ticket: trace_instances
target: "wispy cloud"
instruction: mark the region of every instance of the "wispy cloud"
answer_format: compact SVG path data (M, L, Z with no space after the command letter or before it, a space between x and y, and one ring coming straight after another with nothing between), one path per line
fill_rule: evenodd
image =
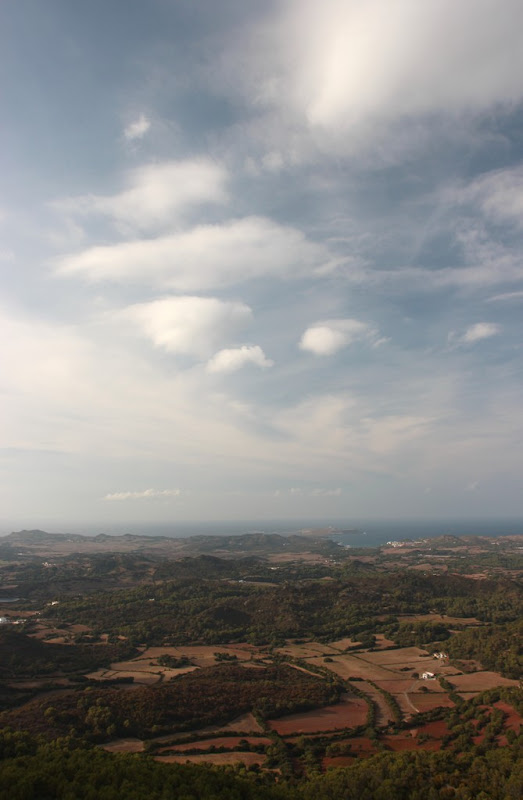
M107 246L97 246L59 259L56 263L57 274L82 277L94 282L107 281L123 282L136 281L165 286L180 291L198 291L225 287L260 277L285 278L310 275L336 262L326 246L310 242L301 231L263 218L251 217L219 224L198 226L187 231L157 238L135 240Z
M178 489L168 489L164 490L154 489L150 488L142 491L128 491L112 493L105 495L104 499L108 501L142 500L168 499L180 496L182 490Z
M489 172L471 181L463 192L463 198L477 202L485 215L498 223L509 223L519 227L523 227L523 166L519 166Z
M479 322L468 327L463 334L458 334L455 332L451 332L448 337L450 342L467 345L474 344L480 341L499 335L501 332L501 326L495 323L485 322Z
M137 119L127 125L124 130L124 138L129 142L142 139L151 127L151 123L149 119L145 114L141 113Z
M517 291L509 292L499 294L486 298L486 302L500 302L516 300L516 301L523 300L523 293L522 289Z
M317 488L307 489L300 487L292 487L285 490L279 489L274 492L275 497L289 496L294 497L304 496L313 497L339 497L343 494L343 490L339 487L333 488L315 487Z
M126 176L127 189L113 195L87 195L62 199L53 203L56 209L68 215L105 216L120 225L127 226L130 232L155 230L172 226L184 214L198 206L222 204L227 200L226 184L229 177L225 168L211 159L203 157L189 160L157 162L133 169Z

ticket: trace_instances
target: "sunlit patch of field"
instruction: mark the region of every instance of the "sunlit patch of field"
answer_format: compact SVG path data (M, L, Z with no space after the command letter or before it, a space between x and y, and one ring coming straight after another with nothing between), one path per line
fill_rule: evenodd
M345 637L328 643L331 647L338 651L343 652L351 648L356 648L361 647L361 643L357 639L355 640L349 637ZM387 639L384 635L379 633L375 635L376 643L374 649L380 650L392 647L396 647L395 643L391 640Z
M272 740L265 736L256 737L242 736L225 736L223 737L216 737L205 739L200 739L186 743L180 744L173 743L156 751L159 755L164 752L177 751L172 754L174 754L197 749L204 751L214 748L220 748L224 747L233 750L239 747L241 743L247 742L254 745L262 745L266 746L271 744Z
M237 717L226 724L220 725L209 726L196 732L201 735L219 731L221 732L258 733L262 733L263 729L252 713L248 712Z
M426 681L417 679L407 678L394 680L376 681L376 685L393 696L403 715L407 719L417 712L428 710L438 707L449 707L454 705L449 699L446 692L437 680ZM423 688L429 691L419 691Z
M341 654L331 657L333 661L325 662L323 658L311 658L309 663L326 668L333 672L343 679L349 679L352 677L374 680L384 680L389 679L394 676L391 671L379 666L370 663L357 656L346 654Z
M490 671L483 671L479 672L451 676L450 681L458 692L479 692L500 686L506 686L519 687L519 681L505 678L497 673Z
M417 647L405 647L392 650L372 651L366 651L359 654L359 657L371 663L391 667L395 666L400 668L421 662L425 663L428 659L429 654L427 651Z
M144 752L144 743L142 740L135 738L125 738L111 741L100 746L105 750L114 753L126 752L131 753Z
M31 630L28 634L31 638L43 641L49 644L75 645L78 635L91 634L91 629L89 626L80 624L68 624L58 625L54 622L42 619L33 625ZM27 612L24 612L19 615L27 618ZM101 645L107 643L102 640L96 643Z
M154 685L160 681L160 675L152 672L151 673L145 672L119 670L104 676L104 679L111 678L133 678L134 683L142 685Z
M67 635L57 635L50 638L48 638L45 640L47 644L69 644Z
M399 707L402 714L403 718L407 720L411 718L413 714L418 713L419 710L412 701L410 695L407 693L399 693L394 695L394 698Z
M317 553L307 552L292 552L288 553L269 553L265 555L266 561L272 564L283 564L291 562L302 562L314 564L321 564L326 563L325 556Z
M157 673L161 668L157 666L154 662L150 662L147 660L137 659L135 660L131 660L112 663L110 669L115 672L130 671L137 673L146 673L153 672Z
M383 634L376 634L375 637L376 643L374 649L380 649L394 648L396 647L395 643L391 640L386 638Z
M335 655L339 653L339 650L334 647L335 646L312 641L301 644L290 643L283 647L277 649L278 653L295 658L303 659L315 657L322 655Z
M356 640L354 640L349 637L345 637L340 639L333 641L329 643L331 647L338 651L344 652L348 647L355 647L361 644Z
M135 658L124 661L112 663L109 669L100 669L87 674L88 678L95 680L103 680L132 677L135 683L143 685L150 685L163 681L167 681L180 675L191 672L199 668L213 666L219 662L216 658L216 653L223 653L235 658L241 663L247 664L253 654L253 649L248 646L216 646L151 647L144 650ZM157 660L165 654L178 659L184 657L188 658L191 664L183 667L162 666Z
M415 672L420 675L424 672L429 672L446 677L455 676L459 671L455 667L434 658L428 653L420 648L413 647L382 651L366 651L356 655L361 660L377 667L381 667L389 672L388 678L392 678L392 672L400 678L403 672L406 675ZM383 675L376 680L386 680L387 676Z
M120 678L132 678L134 684L149 686L183 673L194 671L198 668L193 666L181 668L176 670L168 668L158 667L147 667L144 665L137 665L133 662L122 662L111 665L110 669L101 668L95 671L86 674L87 678L98 681L113 680Z
M464 626L480 625L485 624L473 617L465 618L443 615L436 613L428 613L430 614L408 615L398 615L399 622L440 622L447 626L451 626L455 625Z
M248 646L220 645L204 646L206 645L186 645L188 646L170 647L150 647L140 654L136 660L155 660L163 655L169 655L178 658L185 656L195 665L202 667L211 666L216 663L215 652L224 653L232 657L236 656L237 661L246 661L251 659L252 655L258 652L256 648L252 648Z
M414 679L408 676L404 679L382 680L376 681L376 684L381 688L389 692L393 695L406 692L419 692L422 687L426 688L430 687L429 691L433 691L443 693L445 691L436 680L431 680L430 682L420 679Z
M286 662L288 666L296 670L317 678L318 678L322 677L315 672L304 667L294 664L290 662Z
M190 732L196 737L205 738L212 734L221 733L225 735L232 734L255 734L264 732L263 728L251 712L247 712L222 725L210 725ZM170 742L180 738L187 736L187 732L179 732L181 733L162 735L148 740L156 743Z

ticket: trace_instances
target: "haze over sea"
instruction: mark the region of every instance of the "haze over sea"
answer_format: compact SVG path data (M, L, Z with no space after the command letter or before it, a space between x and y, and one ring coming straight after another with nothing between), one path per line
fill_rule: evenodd
M256 533L288 535L306 530L318 530L333 529L333 540L355 548L380 546L392 540L421 539L434 538L445 535L498 537L523 534L523 519L488 519L430 520L409 520L312 519L245 521L218 521L158 523L81 524L73 523L58 526L47 524L40 527L50 533L69 533L93 536L103 533L116 536L126 534L180 538L199 535L214 536L239 535ZM4 523L0 527L0 537L25 526Z

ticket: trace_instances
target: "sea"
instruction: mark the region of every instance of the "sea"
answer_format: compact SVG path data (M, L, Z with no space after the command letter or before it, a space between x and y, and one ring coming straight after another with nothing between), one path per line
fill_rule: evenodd
M41 526L46 531L52 533L76 533L92 536L103 533L111 535L128 534L180 538L198 535L213 536L256 533L288 535L313 530L331 531L327 536L342 545L354 548L373 548L394 541L429 539L444 535L500 537L514 535L523 535L523 519L484 519L473 519L445 520L416 520L322 519L269 520L243 521L150 523L72 524L65 525ZM1 535L20 528L12 527L6 529L2 526Z

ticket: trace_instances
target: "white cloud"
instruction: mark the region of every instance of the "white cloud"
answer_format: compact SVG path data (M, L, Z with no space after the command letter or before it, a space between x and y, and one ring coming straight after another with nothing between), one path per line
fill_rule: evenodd
M508 292L495 295L490 297L486 299L486 302L490 302L519 300L523 300L523 290Z
M496 171L482 176L471 182L462 192L463 199L476 201L485 215L496 222L511 223L519 227L523 227L523 166Z
M203 369L178 372L163 360L144 358L142 352L92 326L54 324L5 312L0 319L0 355L3 367L0 415L6 422L2 446L17 452L25 450L34 465L41 459L54 468L38 471L38 481L32 484L37 509L65 508L74 516L83 501L82 513L89 514L93 502L118 480L126 492L141 486L170 486L173 474L184 474L190 516L201 517L205 484L216 487L208 514L213 515L222 488L239 483L253 493L274 485L304 487L303 498L316 488L333 491L350 481L352 489L364 491L367 513L382 485L375 476L386 476L390 486L413 484L423 475L423 487L429 480L436 494L438 474L455 487L465 486L471 475L485 485L500 466L517 475L521 465L521 433L523 426L519 383L502 369L489 373L490 381L481 385L481 409L474 405L478 387L459 371L450 377L448 362L438 364L429 356L425 369L415 354L414 381L408 367L394 374L398 364L384 366L370 392L341 393L309 394L315 387L296 387L294 394L272 403L257 393L247 408L240 397L214 393L213 382ZM17 473L17 504L22 504L27 485L26 461ZM252 507L248 499L235 508L247 518ZM79 480L79 465L86 463L86 483ZM128 504L106 503L116 512ZM69 506L64 506L64 484L68 488Z
M315 488L311 490L306 490L300 487L292 487L286 490L275 490L274 496L281 497L286 495L295 496L326 497L340 497L343 493L342 488Z
M257 77L263 81L259 96L264 103L290 104L305 115L310 125L340 129L377 118L395 118L438 111L477 110L501 101L514 102L523 95L523 56L519 31L523 23L523 9L518 0L461 0L460 4L447 0L401 0L391 3L387 0L326 0L320 5L314 0L293 0L286 5L283 18L275 21L271 41L264 44L274 49L273 58L264 66L260 52Z
M136 304L109 316L114 320L132 322L156 347L171 353L201 357L207 357L221 341L228 338L239 329L251 321L252 313L250 307L240 302L223 301L219 299L189 296L167 297L150 302Z
M180 496L181 492L180 489L169 489L165 490L151 489L147 489L143 491L132 491L118 492L105 495L104 499L110 501L121 501L139 499L165 499Z
M366 323L353 319L335 319L316 323L305 331L300 341L300 348L321 356L331 355L356 341L367 340L375 338L377 332Z
M146 115L142 113L137 119L125 127L124 132L124 138L128 141L132 141L142 139L151 126L151 122Z
M264 218L250 217L217 225L202 225L188 231L152 239L144 239L107 246L94 247L61 258L56 262L57 274L84 277L93 282L110 280L119 282L140 281L161 285L181 291L197 291L232 285L263 276L282 278L319 272L335 266L334 260L326 247L308 241L299 230L281 225Z
M468 148L477 131L477 116L493 106L496 114L512 107L523 97L523 57L519 32L523 24L523 8L518 0L422 0L324 0L284 0L260 22L259 16L241 38L236 32L210 81L220 81L219 90L240 92L251 110L251 118L238 126L234 152L241 150L260 171L316 160L319 152L337 156L358 154L361 166L412 160L413 153L434 152L433 140L462 139ZM256 144L257 156L246 152L246 141Z
M209 158L199 158L190 160L154 163L131 170L127 176L128 189L114 195L87 195L56 201L53 206L67 214L94 215L106 216L117 223L142 232L173 225L188 209L206 204L223 204L227 198L225 186L228 177L225 168Z
M494 323L484 322L480 322L469 327L465 332L461 338L462 343L471 344L486 339L499 334L501 330L500 326Z
M215 354L208 363L207 368L210 373L228 373L236 371L249 364L253 364L262 368L267 368L273 366L274 362L266 357L261 347L257 346L243 346L238 348L224 349Z

